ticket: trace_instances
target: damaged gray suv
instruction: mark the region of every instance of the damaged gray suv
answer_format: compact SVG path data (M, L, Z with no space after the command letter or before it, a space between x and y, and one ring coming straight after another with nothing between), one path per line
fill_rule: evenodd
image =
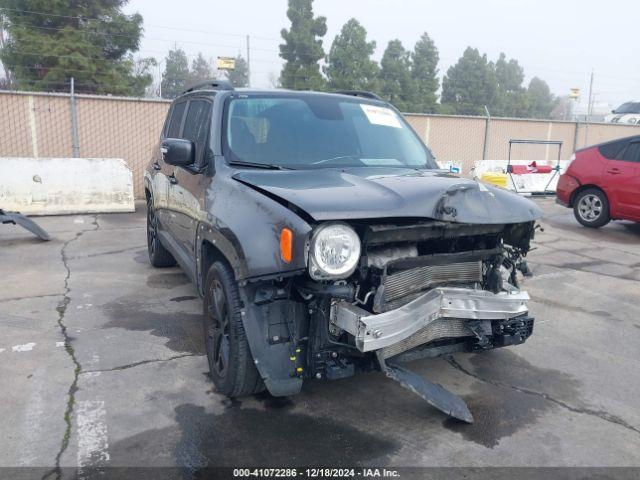
M439 169L431 153L395 108L370 93L350 91L332 94L307 92L235 90L225 82L213 81L190 88L173 102L144 180L148 214L147 238L150 262L155 268L179 264L203 295L203 332L212 380L220 393L233 397L248 395L267 389L274 397L298 394L304 381L346 378L361 370L379 370L449 415L470 423L474 419L462 399L407 369L406 362L464 351L479 352L524 342L532 333L533 320L527 309L528 294L519 288L518 275L529 273L525 260L540 212L535 204L513 193L459 177Z

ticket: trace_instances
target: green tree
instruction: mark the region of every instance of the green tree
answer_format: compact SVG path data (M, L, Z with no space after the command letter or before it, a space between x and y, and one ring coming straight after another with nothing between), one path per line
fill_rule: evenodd
M142 29L142 18L139 14L125 15L122 10L129 0L78 0L70 2L43 0L0 0L0 13L4 20L4 28L7 34L0 56L0 60L9 71L14 87L23 89L67 91L69 78L74 77L79 92L128 95L151 83L151 77L146 71L139 75L134 74L135 63L130 53L138 51Z
M498 88L496 98L494 103L491 107L491 114L498 116L521 117L526 117L529 110L529 105L527 92L522 84L524 80L524 70L514 58L507 61L505 53L501 53L495 65L495 72Z
M156 59L151 57L147 58L142 58L134 59L131 55L128 61L132 62L133 81L131 89L131 95L138 97L146 96L149 93L150 87L153 82L153 76L151 73L152 68L158 67Z
M389 42L381 60L380 87L380 92L382 96L403 112L407 112L415 110L416 98L416 92L415 83L412 77L411 70L411 62L410 53L405 50L400 40L395 39Z
M376 41L368 42L366 29L353 17L342 27L340 34L336 36L332 44L324 71L328 79L328 88L335 89L374 90L379 69L377 63L370 59L376 48Z
M229 82L235 87L249 87L249 71L247 61L240 55L235 56L235 69L227 71L226 75Z
M288 0L287 16L291 22L290 30L282 29L281 33L284 43L280 45L280 55L285 61L281 74L280 81L284 88L300 90L322 90L325 82L320 71L319 61L324 57L321 37L325 35L327 30L325 17L314 17L312 5L313 0Z
M211 66L210 62L206 60L202 53L198 53L197 57L192 61L191 68L189 72L188 81L187 83L190 85L209 80L215 78L215 75Z
M572 116L575 100L567 95L564 96L556 96L553 102L553 107L549 115L548 119L559 120L572 120Z
M161 87L162 91L162 97L172 99L178 96L187 86L190 80L190 73L188 59L185 53L181 48L175 47L169 51L165 61L165 68L162 77Z
M432 113L436 111L437 105L437 94L440 84L437 74L438 72L439 53L433 41L425 31L415 46L411 55L412 61L412 66L411 73L415 84L416 92L415 103L413 111L420 113Z
M443 79L443 84L441 101L446 111L466 115L480 115L484 113L484 106L493 106L497 93L497 84L495 72L493 66L487 59L486 54L481 55L477 49L468 47L456 64L450 67Z
M533 77L529 84L527 91L529 103L528 117L544 119L550 118L552 111L557 107L559 102L554 98L547 83L543 80L537 77ZM560 110L566 115L566 108Z

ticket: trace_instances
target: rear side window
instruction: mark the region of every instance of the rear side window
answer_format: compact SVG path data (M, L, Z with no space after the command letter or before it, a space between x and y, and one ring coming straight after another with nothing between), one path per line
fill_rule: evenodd
M182 138L193 141L196 146L196 158L201 159L205 149L210 129L211 114L212 110L212 105L209 101L203 100L193 100L189 102L189 106L182 134Z
M211 103L204 100L194 100L189 103L189 107L182 135L182 138L191 140L197 144L200 143L205 143L209 129L209 121L211 117Z
M620 141L616 142L608 143L599 147L599 150L602 156L603 156L607 159L612 160L619 159L619 154L623 153L624 149L628 143L627 141Z
M167 134L168 138L179 138L180 130L181 125L186 106L186 102L182 102L174 105L171 114L171 118L169 124L169 128Z
M640 162L640 142L634 142L629 145L619 156L619 160L631 162Z

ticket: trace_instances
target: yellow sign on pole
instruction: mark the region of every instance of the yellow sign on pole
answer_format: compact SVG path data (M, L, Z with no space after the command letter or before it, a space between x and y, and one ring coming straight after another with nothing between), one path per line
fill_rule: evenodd
M580 96L580 89L578 88L571 88L570 91L570 98L575 99L579 98Z
M235 59L232 57L217 57L217 68L220 70L234 70L235 68Z

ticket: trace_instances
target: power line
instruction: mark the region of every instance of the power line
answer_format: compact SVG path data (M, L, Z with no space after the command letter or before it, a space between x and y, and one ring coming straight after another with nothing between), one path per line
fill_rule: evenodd
M85 20L88 21L99 21L104 22L105 18L96 17L76 16L55 14L44 12L2 7L2 10L12 11L48 17L50 17ZM169 30L189 32L192 33L200 33L225 36L242 37L246 34L222 32L207 30L191 29L180 27L161 26L161 25L148 24L149 27ZM279 41L281 39L271 37L252 35L252 37L258 39ZM132 17L132 15L123 15L127 17Z

